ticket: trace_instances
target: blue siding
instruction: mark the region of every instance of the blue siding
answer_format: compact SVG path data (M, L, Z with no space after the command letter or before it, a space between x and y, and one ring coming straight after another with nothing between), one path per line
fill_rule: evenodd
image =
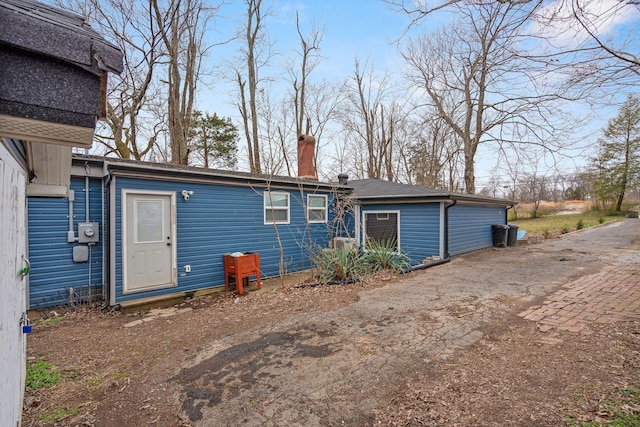
M72 249L79 244L67 242L69 203L68 198L28 197L28 234L29 256L32 268L29 277L29 309L35 309L62 305L68 303L69 287L76 288L81 296L88 294L89 276L89 263L73 263ZM100 242L91 248L91 276L92 294L102 298L102 243L104 234L102 232L102 215L101 180L91 179L89 187L90 221L100 222L101 230ZM75 192L74 215L74 230L77 237L77 224L85 221L85 178L71 178L71 189Z
M449 209L449 251L451 255L455 255L492 246L492 239L491 224L505 224L505 207L499 206L467 205L458 204Z
M364 213L372 211L400 211L400 240L401 250L408 254L413 265L421 264L425 258L433 256L439 256L440 248L440 203L421 203L419 204L390 204L370 205L362 206L361 211L361 224L364 224Z
M115 301L120 302L155 296L173 292L192 291L203 288L224 285L223 255L236 251L260 253L262 277L267 277L279 275L279 247L274 226L263 222L263 189L256 189L215 184L175 182L134 178L116 177L116 191L115 216L116 264ZM148 190L176 192L177 234L176 238L178 287L151 291L123 294L122 279L122 189L143 191ZM307 192L302 193L298 190L290 190L290 225L278 224L278 230L283 247L286 273L310 269L310 249L315 246L328 246L329 235L327 223L307 224L304 208ZM180 193L184 189L195 192L187 202ZM185 273L184 265L191 265L191 273ZM328 201L331 205L332 196L328 193L318 193L328 195Z

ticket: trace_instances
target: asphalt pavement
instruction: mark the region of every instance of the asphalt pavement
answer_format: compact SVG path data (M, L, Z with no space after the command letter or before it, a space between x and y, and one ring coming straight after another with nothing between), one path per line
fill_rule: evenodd
M541 334L548 334L557 329L578 334L588 322L611 322L640 317L640 220L627 219L620 222L583 230L537 244L519 244L515 247L483 250L455 257L449 263L413 273L383 287L361 292L359 302L328 312L295 315L281 322L271 323L266 319L261 327L206 344L197 356L187 361L173 379L179 384L185 417L197 426L231 425L266 426L361 425L371 421L373 410L379 406L392 386L415 373L431 360L450 357L458 350L475 342L483 336L482 328L506 313L537 323Z

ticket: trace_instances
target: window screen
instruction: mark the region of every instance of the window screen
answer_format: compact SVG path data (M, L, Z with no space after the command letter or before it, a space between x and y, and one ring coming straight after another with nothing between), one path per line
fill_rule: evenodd
M367 242L372 241L385 245L392 245L398 248L399 237L398 234L398 212L380 212L378 213L365 213L365 219L364 223Z

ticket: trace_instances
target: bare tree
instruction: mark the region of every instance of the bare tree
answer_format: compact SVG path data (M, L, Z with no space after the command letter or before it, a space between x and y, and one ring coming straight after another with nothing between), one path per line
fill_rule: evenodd
M633 16L637 19L640 12L640 1L616 0L609 2L582 0L563 0L552 2L544 2L540 0L500 0L496 3L515 5L524 5L532 12L528 18L530 25L528 36L532 42L540 46L532 52L529 48L522 51L522 55L531 60L545 64L552 73L564 72L570 79L570 83L579 87L587 93L597 92L596 96L603 94L599 89L617 86L637 86L640 73L640 35L635 25L619 26L619 31L613 36L609 30L617 23L622 22ZM421 24L428 17L443 10L456 12L468 4L468 0L383 0L396 10L409 18L406 31ZM590 100L598 101L591 96Z
M106 37L118 45L124 54L124 72L119 76L112 76L109 88L106 116L106 125L98 129L97 139L108 152L123 158L140 160L152 156L160 156L161 160L188 164L187 138L200 72L202 59L208 49L203 42L208 20L220 9L202 0L151 0L147 2L132 0L58 0L61 4L76 11L81 10L92 20L92 24ZM167 132L171 146L170 155L165 155L164 149L159 142Z
M300 26L299 15L296 11L296 29L300 44L300 62L298 72L294 71L292 66L291 76L293 93L294 108L296 119L296 135L311 134L311 123L310 119L306 113L306 106L307 82L310 74L315 68L319 62L318 56L314 55L314 51L319 51L323 35L322 31L312 27L305 39Z
M550 90L544 84L544 76L531 67L517 54L523 37L523 27L532 12L529 6L512 3L479 2L459 5L459 20L433 34L422 36L410 43L403 54L410 67L408 75L418 91L423 91L427 98L426 102L436 108L439 115L462 141L464 160L464 173L465 191L471 194L475 193L475 159L479 145L494 142L513 146L536 144L554 152L563 146L555 135L562 129L556 103L564 94L556 89Z
M455 178L448 173L454 173L457 169L458 156L460 152L460 140L443 119L436 114L430 113L413 124L414 129L413 140L406 150L407 160L409 167L409 174L417 185L433 188L455 188Z
M533 32L541 29L546 42L546 47L540 55L535 52L526 54L532 60L544 63L553 73L565 73L570 84L582 91L581 95L593 102L608 102L614 92L611 88L630 87L638 88L638 77L640 77L640 35L635 25L619 25L628 20L640 17L640 3L635 1L596 2L584 0L563 0L538 9L534 17Z
M113 154L121 158L141 160L148 154L155 144L161 129L145 119L154 99L159 100L162 96L155 78L162 54L158 48L159 35L153 21L151 5L132 0L113 0L108 3L97 0L58 0L57 5L73 11L81 11L90 20L92 27L118 46L123 53L124 71L119 75L111 74L108 84L106 119L99 125L95 138L108 154Z
M242 59L236 64L235 75L235 81L238 87L239 97L237 104L243 123L249 161L249 168L252 173L262 173L261 154L259 135L258 96L260 82L259 71L267 62L271 55L269 43L266 36L263 19L269 14L264 12L262 0L245 0L247 8L246 21L242 29L244 45L241 50Z
M165 4L155 0L151 0L156 25L163 44L166 57L168 131L171 150L171 163L189 165L188 140L192 114L201 67L202 59L207 49L204 39L207 23L214 13L218 10L220 6L206 6L203 0L170 0Z
M395 130L402 115L400 106L390 97L393 93L389 76L385 74L381 77L375 76L373 67L361 69L360 62L356 59L354 72L346 89L347 95L342 107L341 121L346 134L352 139L356 147L362 146L363 150L356 149L356 160L365 164L366 168L363 172L366 177L375 178L385 177L390 180L394 180L394 144Z

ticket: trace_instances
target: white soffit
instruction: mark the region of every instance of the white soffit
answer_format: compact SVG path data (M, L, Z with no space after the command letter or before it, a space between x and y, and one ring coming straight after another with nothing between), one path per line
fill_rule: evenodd
M0 114L0 135L10 138L38 142L49 143L68 146L91 147L95 129L43 121L17 117Z
M57 197L67 197L68 189L70 183L71 159L71 147L59 145L34 142L30 142L30 168L34 175L27 187L27 195L32 196Z

